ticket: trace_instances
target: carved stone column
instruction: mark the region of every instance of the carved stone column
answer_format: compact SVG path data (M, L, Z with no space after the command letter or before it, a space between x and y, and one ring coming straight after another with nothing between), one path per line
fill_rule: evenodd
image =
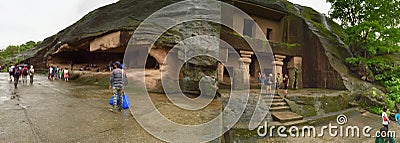
M250 63L252 62L251 57L254 53L255 52L249 51L245 51L241 50L240 52L241 56L241 61L243 61L245 70L246 70L246 74L249 79L250 76Z
M222 63L218 63L217 75L218 81L219 82L223 82L224 74L224 65Z
M279 72L282 78L283 76L283 71L282 71L284 63L283 64L283 60L287 57L286 56L280 55L275 55L275 61L273 63L275 66L275 78Z

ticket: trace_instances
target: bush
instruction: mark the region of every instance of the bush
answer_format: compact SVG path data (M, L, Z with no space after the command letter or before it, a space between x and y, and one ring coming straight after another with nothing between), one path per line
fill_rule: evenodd
M392 100L391 101L388 97L386 100L386 101L388 104L388 111L393 111L394 107L395 109L395 104L396 102Z
M368 109L371 113L380 114L381 114L383 109L380 107L371 107Z

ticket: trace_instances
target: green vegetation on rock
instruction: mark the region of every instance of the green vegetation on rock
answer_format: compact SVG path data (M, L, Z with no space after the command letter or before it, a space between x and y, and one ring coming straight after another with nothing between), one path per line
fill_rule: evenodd
M29 49L33 48L34 47L38 44L42 42L38 41L40 42L29 41L24 44L18 45L10 45L5 48L6 49L1 49L0 52L0 60L5 59L11 57L11 56L26 50Z
M399 23L400 17L400 1L385 1L371 0L367 1L361 0L326 0L333 5L330 12L330 17L341 21L341 25L344 30L345 34L344 38L344 42L349 46L354 56L346 59L353 72L357 73L365 80L379 84L384 86L387 94L386 99L386 105L390 111L394 109L396 103L400 103L400 63L398 58L400 50L400 27ZM381 107L367 107L371 112L378 113Z
M16 55L16 54L20 54L19 53L35 47L37 45L41 43L42 42L39 42L29 41L24 44L18 45L10 45L5 48L0 50L0 59L1 63L0 64L12 64L12 62L17 63L19 62L19 59L17 58L13 61L3 61L6 59Z

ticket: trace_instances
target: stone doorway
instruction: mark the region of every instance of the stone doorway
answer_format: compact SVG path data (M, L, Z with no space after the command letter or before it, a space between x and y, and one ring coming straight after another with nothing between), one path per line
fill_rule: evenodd
M302 77L302 57L296 56L286 56L283 60L282 73L281 75L283 79L283 77L286 73L289 77L289 88L294 89L299 89L303 88Z

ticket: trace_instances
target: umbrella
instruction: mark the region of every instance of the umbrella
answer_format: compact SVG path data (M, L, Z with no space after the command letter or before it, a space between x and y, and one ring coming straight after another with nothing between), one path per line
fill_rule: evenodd
M18 67L28 67L28 64L19 64Z

